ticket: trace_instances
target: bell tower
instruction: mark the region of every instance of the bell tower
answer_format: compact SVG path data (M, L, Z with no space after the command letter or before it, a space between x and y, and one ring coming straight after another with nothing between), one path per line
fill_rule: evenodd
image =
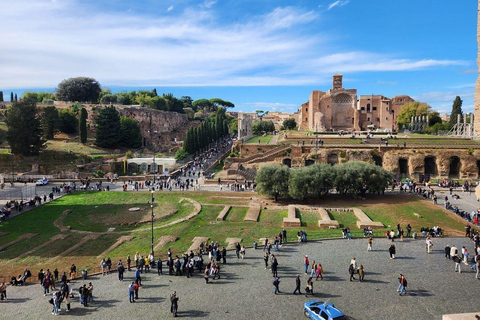
M343 85L342 83L343 79L343 75L336 73L333 77L333 87L332 85L333 91L337 91L343 89Z

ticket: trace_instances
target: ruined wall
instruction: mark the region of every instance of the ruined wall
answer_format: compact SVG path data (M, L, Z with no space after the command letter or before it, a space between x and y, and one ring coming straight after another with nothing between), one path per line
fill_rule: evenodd
M182 114L174 112L169 112L138 107L118 107L121 116L125 116L136 120L140 127L142 138L143 136L143 145L156 151L165 151L172 147L177 146L183 140L190 125L186 114Z

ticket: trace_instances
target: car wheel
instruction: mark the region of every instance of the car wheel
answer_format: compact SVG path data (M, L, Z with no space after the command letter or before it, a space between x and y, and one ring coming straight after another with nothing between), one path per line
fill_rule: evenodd
M306 310L304 310L304 313L305 317L310 318L309 316L309 312Z

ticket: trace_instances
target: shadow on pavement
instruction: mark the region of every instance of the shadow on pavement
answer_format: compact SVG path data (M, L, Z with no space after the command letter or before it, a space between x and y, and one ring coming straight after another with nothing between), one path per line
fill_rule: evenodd
M186 311L180 311L177 313L179 318L180 317L190 318L197 317L207 317L209 314L209 312L207 312L199 310L188 310Z

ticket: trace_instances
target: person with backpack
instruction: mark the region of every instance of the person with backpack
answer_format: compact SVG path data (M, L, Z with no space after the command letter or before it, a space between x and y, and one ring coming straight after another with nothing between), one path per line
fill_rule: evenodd
M277 276L273 281L273 284L275 288L274 292L275 296L277 293L281 293L281 291L279 289L280 277Z
M275 256L273 254L271 260L272 258L271 268L273 277L277 277L278 275L278 262Z
M171 305L171 312L175 318L176 316L177 318L178 308L178 300L179 300L176 294L176 291L173 291L170 297Z
M295 280L296 280L296 287L293 293L293 294L297 294L296 293L298 290L299 294L303 294L301 292L301 281L300 276L298 273Z
M68 281L65 281L61 287L62 299L66 301L66 305L67 307L66 311L69 312L71 309L71 286L70 286Z

